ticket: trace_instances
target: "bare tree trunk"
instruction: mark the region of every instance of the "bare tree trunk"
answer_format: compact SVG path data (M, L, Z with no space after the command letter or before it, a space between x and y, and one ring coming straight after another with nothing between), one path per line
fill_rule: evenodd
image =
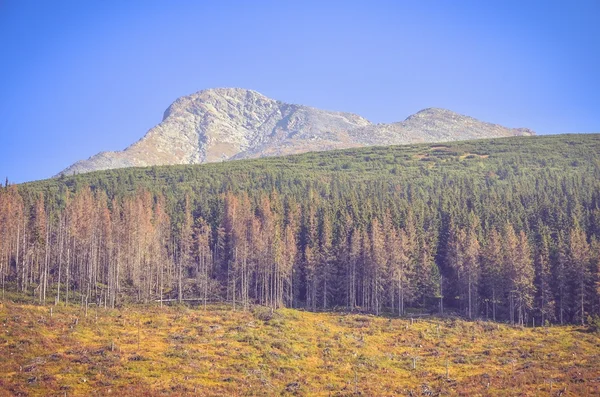
M545 301L544 297L545 298L543 290L542 289L541 304L541 323L543 327L545 323L544 321L545 309L544 305Z
M205 273L204 294L204 309L206 312L207 307L208 289L209 276L208 265L208 264L205 259ZM208 255L209 255L208 259L210 262L212 266L213 263L213 258L209 251Z
M468 289L468 312L469 318L471 321L472 317L472 297L471 290L472 284L471 279L471 275L469 272Z
M563 288L561 285L560 298L560 321L562 326L564 324L563 319L564 308L563 307L563 303L564 297Z
M183 298L182 283L182 269L181 252L177 261L177 265L178 263L177 270L177 275L178 295L178 302L181 303ZM174 251L175 249L175 239L173 242L174 246ZM176 258L175 254L173 258Z
M70 245L67 249L67 261L66 265L67 267L66 272L65 289L66 287L65 300L65 305L69 304L68 303L69 292L70 280L70 274L71 252L71 248Z
M584 306L584 301L585 287L585 283L583 278L582 276L581 283L581 299L580 303L581 317L581 324L582 326L585 325Z
M49 250L50 241L51 227L49 217L48 215L46 231L45 257L45 262L44 264L42 292L43 304L46 300L46 291L48 282L49 264L49 256L50 248Z
M326 310L327 308L327 275L325 274L324 278L324 282L323 299L323 309Z
M20 231L20 223L18 223L17 231L16 250L16 260L15 264L17 268L18 269L16 269L18 284L20 279L19 276L19 255Z
M236 308L236 281L235 272L237 271L238 263L238 251L236 246L235 248L234 267L233 271L229 272L231 273L232 297L233 305L233 309L235 312Z
M495 288L493 288L492 291L492 304L493 320L495 323L496 319L496 303L495 292Z
M164 276L163 272L164 264L164 260L161 253L161 257L162 259L160 264L159 267L160 267L159 271L159 275L160 281L159 279L160 289L160 306L162 309L163 305L163 290Z
M440 303L439 301L440 307L440 314L442 315L444 314L443 299L443 277L444 276L440 275Z
M400 272L398 275L399 296L399 316L403 316L404 314L404 286L402 280L402 275Z
M524 321L523 304L523 299L522 292L519 292L519 305L518 309L519 319L519 325L522 326L524 325Z
M352 267L351 288L351 300L350 305L351 303L351 309L354 309L356 306L356 260L352 258Z
M23 249L23 255L21 268L22 272L22 284L21 282L22 291L25 292L27 287L27 280L26 259L26 218L24 214L23 216L23 237L22 241Z
M59 218L59 229L58 233L59 237L59 252L58 263L59 267L58 272L57 293L55 303L56 306L60 301L61 278L62 268L63 253L64 243L64 237L63 233L64 229L63 226L62 219Z
M514 325L514 305L513 294L512 290L509 294L509 299L510 321L511 325Z

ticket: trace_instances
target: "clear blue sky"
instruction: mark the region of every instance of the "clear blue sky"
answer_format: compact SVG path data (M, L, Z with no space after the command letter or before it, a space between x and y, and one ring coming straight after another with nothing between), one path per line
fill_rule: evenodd
M253 89L273 98L333 110L356 112L375 122L399 121L425 107L441 107L507 126L532 128L539 133L600 132L600 1L443 1L218 1L0 0L0 176L18 182L48 178L76 161L105 150L122 150L160 121L164 111L177 97L211 87L239 87Z

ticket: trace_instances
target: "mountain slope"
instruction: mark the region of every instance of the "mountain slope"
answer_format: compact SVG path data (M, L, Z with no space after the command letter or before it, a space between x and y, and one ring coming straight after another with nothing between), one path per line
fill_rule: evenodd
M355 305L370 313L398 312L397 257L388 258L386 253L410 252L404 282L409 290L404 306L419 312L455 311L469 317L488 318L492 313L484 302L495 300L494 318L503 321L526 321L512 309L512 290L524 279L528 324L561 321L585 323L588 313L600 313L598 290L584 289L583 300L571 299L558 306L541 300L539 293L549 297L578 296L580 283L556 284L544 280L585 277L592 286L600 277L596 264L600 259L600 165L600 134L505 138L455 142L359 148L206 164L114 169L57 178L0 189L0 251L11 266L0 267L0 273L9 288L17 288L23 274L31 274L30 287L49 280L51 292L60 282L70 286L72 293L88 293L92 302L99 299L150 301L160 299L196 298L208 294L211 300L245 302L300 307L317 310ZM577 265L558 254L544 257L544 279L536 265L540 252L587 252L588 258ZM477 286L471 293L457 259L468 257L475 265ZM39 262L27 260L29 252L47 260L47 273L37 270ZM88 275L97 274L97 288L89 289ZM67 276L59 271L66 262L70 269ZM62 262L69 247L73 259ZM43 289L36 288L36 300L42 299ZM161 274L164 289L156 287ZM116 289L120 279L125 284L123 289ZM444 296L439 295L442 278ZM244 280L253 280L251 289Z
M178 99L166 110L162 122L151 130L141 139L123 151L115 152L103 152L74 164L60 173L68 175L98 170L139 166L206 163L226 160L281 155L374 145L388 145L499 137L535 134L527 129L512 129L484 122L443 109L428 109L421 111L402 122L389 124L373 124L361 116L349 113L326 111L306 106L283 103L251 90L231 88L205 90Z

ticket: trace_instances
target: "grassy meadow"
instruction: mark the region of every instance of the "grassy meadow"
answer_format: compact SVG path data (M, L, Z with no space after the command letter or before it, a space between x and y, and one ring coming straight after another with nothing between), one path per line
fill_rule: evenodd
M581 327L517 328L489 322L469 322L448 318L390 318L359 314L313 313L290 309L275 310L257 307L250 312L235 311L226 306L200 307L141 305L112 310L90 306L87 312L79 306L42 306L4 301L0 306L0 395L44 396L49 395L198 395L203 396L296 395L346 396L429 395L554 395L591 396L600 394L600 336Z

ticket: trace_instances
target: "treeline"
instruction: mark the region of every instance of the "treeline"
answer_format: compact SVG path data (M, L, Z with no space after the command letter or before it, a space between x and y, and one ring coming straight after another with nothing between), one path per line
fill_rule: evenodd
M536 140L508 140L514 151L499 150L493 143L459 144L449 147L421 147L354 150L340 161L340 152L290 157L290 167L272 168L269 161L218 165L211 174L197 177L191 185L186 173L202 172L202 167L162 167L157 170L168 177L156 178L157 169L121 170L0 189L0 275L3 287L31 294L41 302L67 302L75 299L110 306L131 301L197 300L201 302L227 301L237 309L248 309L251 304L319 310L341 309L402 314L413 311L456 312L468 318L486 318L520 324L584 322L588 316L600 313L599 267L600 255L600 166L595 138L579 137L584 144L575 151L553 144L557 156L546 156L547 148ZM328 172L313 171L299 178L292 165L317 159ZM350 158L376 172L348 172L344 165ZM472 144L489 149L473 156Z

